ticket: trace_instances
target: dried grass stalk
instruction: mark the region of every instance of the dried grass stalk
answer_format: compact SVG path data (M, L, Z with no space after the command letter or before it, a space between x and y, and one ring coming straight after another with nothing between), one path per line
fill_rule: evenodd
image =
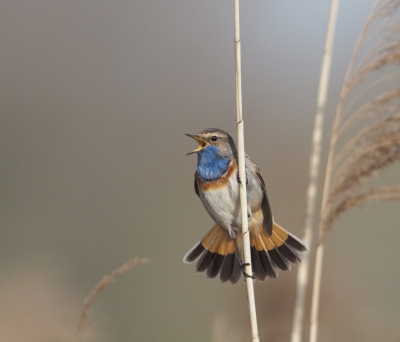
M310 247L313 239L313 223L315 215L315 211L317 195L317 188L320 166L323 126L331 67L333 43L339 4L339 0L332 0L330 8L324 51L322 62L319 84L317 103L313 135L312 149L309 166L309 183L306 196L306 210L303 240ZM291 342L301 342L303 330L306 294L308 283L311 253L305 254L301 263L298 267L296 290L296 296L291 337Z
M100 281L91 291L84 301L84 303L74 334L74 338L76 342L81 341L81 335L82 331L87 319L89 309L98 298L101 292L112 282L118 277L130 270L139 264L147 263L150 261L145 258L135 258L128 261L122 265L103 277Z
M242 111L242 97L241 74L241 48L239 10L239 0L234 0L234 31L235 53L236 95L238 142L238 160L239 176L241 180L246 180L245 165L244 140L244 125ZM240 197L244 251L245 272L248 274L252 274L250 243L250 235L248 231L247 202L246 186L239 187ZM254 289L253 279L245 276L249 312L251 332L252 337L251 341L255 342L259 342Z
M322 263L324 247L323 243L327 233L340 215L359 204L374 200L400 200L400 185L374 186L372 180L384 170L400 159L400 74L396 68L400 65L400 0L377 0L368 18L363 31L358 41L347 72L336 113L331 137L323 195L314 280L310 329L310 342L317 342L319 296L321 285Z

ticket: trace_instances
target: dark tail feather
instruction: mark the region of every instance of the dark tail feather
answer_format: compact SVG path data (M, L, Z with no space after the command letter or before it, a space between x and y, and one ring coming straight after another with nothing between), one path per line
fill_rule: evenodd
M275 278L278 276L277 269L285 271L290 270L291 264L295 264L301 260L300 253L307 250L307 246L299 239L285 230L275 223L274 223L271 235L269 237L263 228L258 235L251 234L252 266L257 279L264 280L268 277Z
M217 276L221 269L224 261L224 257L223 256L219 254L215 254L215 256L212 263L208 268L206 273L208 278L214 278Z
M222 282L226 282L229 281L234 284L241 278L241 271L239 261L236 252L236 248L234 242L229 235L228 231L216 225L204 236L204 238L192 248L185 256L183 260L186 263L191 263L199 258L195 268L196 272L201 273L205 271L208 278L214 278L219 274Z
M238 255L235 252L234 264L233 271L230 279L229 280L232 284L236 284L240 279L242 274L242 272Z
M251 241L252 261L252 265L253 271L258 279L262 281L268 277L272 278L276 278L278 275L274 264L271 259L270 255L260 235L255 236L251 233Z
M191 263L197 259L204 251L205 249L202 245L201 241L193 247L184 257L183 261L185 262L183 263Z
M235 253L232 253L225 256L224 259L220 274L220 278L222 282L226 282L230 280L234 271L234 267L236 255Z

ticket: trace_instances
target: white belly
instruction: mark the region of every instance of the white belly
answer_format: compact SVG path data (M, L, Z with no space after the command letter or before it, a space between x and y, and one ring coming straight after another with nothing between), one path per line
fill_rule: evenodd
M200 197L205 208L209 214L218 225L228 230L232 228L237 231L241 231L241 214L239 188L236 175L235 173L230 178L226 185L215 189L211 189L204 191L200 191ZM259 215L253 215L251 214L260 211L262 196L262 191L258 182L255 178L250 175L248 177L247 191L248 211L250 215L249 220L249 229L255 228L262 224L262 217Z
M229 230L230 227L237 228L237 223L241 221L239 195L236 177L232 177L225 186L216 189L212 189L204 191L200 191L200 197L206 210L216 223L222 227Z

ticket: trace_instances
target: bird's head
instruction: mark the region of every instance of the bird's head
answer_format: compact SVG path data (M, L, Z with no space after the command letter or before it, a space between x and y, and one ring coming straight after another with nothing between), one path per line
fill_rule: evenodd
M231 136L226 132L220 129L214 128L209 128L195 135L185 134L197 141L199 145L196 149L192 151L187 154L188 155L195 153L202 153L206 151L212 151L222 157L236 157L237 153L235 144Z

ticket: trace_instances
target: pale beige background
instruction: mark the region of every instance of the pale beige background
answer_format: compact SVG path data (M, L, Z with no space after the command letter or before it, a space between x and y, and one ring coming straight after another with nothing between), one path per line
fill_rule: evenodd
M232 1L123 1L2 0L0 7L1 219L0 242L0 340L10 342L41 341L72 341L72 334L83 300L93 285L104 275L133 256L147 256L152 262L125 275L103 293L91 312L90 321L99 323L89 341L210 341L216 324L230 331L230 335L217 341L247 341L248 323L244 283L234 286L194 274L193 267L182 263L182 257L212 224L193 189L194 156L184 157L196 145L183 133L195 133L208 127L219 127L236 135L234 74ZM309 155L319 73L330 0L318 1L242 1L243 86L246 150L260 166L271 196L276 221L301 236ZM342 218L328 237L322 289L320 341L400 341L398 204L378 204L356 210ZM290 334L296 270L274 280L256 284L260 333L264 341L288 341ZM341 2L336 38L326 124L325 145L344 74L354 46L373 0Z

